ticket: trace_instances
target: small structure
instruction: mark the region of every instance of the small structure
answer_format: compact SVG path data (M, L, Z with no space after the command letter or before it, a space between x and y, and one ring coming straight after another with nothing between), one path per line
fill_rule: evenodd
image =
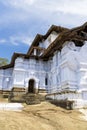
M13 55L10 64L0 67L0 87L1 93L5 94L10 92L13 90L18 91L18 93L24 94L28 93L32 93L36 94L40 93L47 92L47 98L49 98L55 100L64 102L65 101L69 101L73 103L72 105L74 108L87 107L87 23L86 23L81 26L72 29L68 29L63 27L52 25L46 34L44 35L37 34L28 51L27 54L15 53Z

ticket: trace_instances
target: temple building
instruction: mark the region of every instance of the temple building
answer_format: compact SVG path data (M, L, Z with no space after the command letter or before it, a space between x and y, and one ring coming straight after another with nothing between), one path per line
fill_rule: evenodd
M16 88L17 88L21 91L22 90L26 93L34 93L47 92L47 97L58 100L70 100L74 101L74 107L77 108L83 107L87 107L87 23L86 23L82 25L82 26L70 29L58 26L52 25L45 35L43 35L37 34L30 47L29 48L28 52L26 54L18 53L14 53L11 60L10 64L3 66L0 67L0 91L4 92L7 91L9 92Z

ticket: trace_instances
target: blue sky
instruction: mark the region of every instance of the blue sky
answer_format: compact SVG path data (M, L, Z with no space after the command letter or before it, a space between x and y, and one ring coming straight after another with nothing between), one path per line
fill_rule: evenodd
M81 25L85 22L87 21L87 0L0 0L0 57L7 58L10 60L11 57L14 52L17 52L26 53L34 38L37 33L43 34L47 33L46 32L52 24L58 25L70 28Z

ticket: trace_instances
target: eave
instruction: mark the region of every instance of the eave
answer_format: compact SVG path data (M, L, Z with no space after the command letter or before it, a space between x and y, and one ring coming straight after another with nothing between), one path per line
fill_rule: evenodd
M49 29L45 35L37 34L30 47L27 53L27 55L29 55L31 50L33 46L38 46L38 43L43 40L44 40L50 35L52 31L59 32L59 33L66 30L70 30L67 28L65 28L60 26L52 25Z
M50 45L44 52L42 56L42 58L44 58L45 59L50 57L53 56L54 52L57 50L61 50L62 47L65 41L77 41L75 42L76 46L82 46L84 41L86 41L87 39L87 37L85 37L78 35L78 33L84 30L87 25L87 23L83 24L82 26L78 27L68 30L64 31L61 33L60 34Z
M11 59L11 60L10 64L4 65L6 66L1 66L0 69L6 69L14 67L16 57L17 58L18 57L22 57L26 59L33 58L33 59L37 59L37 60L41 58L39 57L34 55L30 56L26 54L20 53L14 53Z

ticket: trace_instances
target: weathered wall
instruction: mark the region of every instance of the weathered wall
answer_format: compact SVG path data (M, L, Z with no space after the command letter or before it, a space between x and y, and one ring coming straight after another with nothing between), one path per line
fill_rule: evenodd
M63 100L65 99L72 100L76 100L76 107L78 107L87 106L87 43L86 41L82 47L78 47L72 42L66 42L61 51L62 52L57 52L55 53L51 62L51 69L50 73L48 73L49 80L50 82L50 86L52 87L48 87L48 93L52 95L50 97L54 99L59 99ZM56 93L55 95L52 93ZM65 92L68 91L68 93ZM57 94L60 93L62 94ZM58 62L57 60L58 58Z
M10 69L0 70L0 90L10 90L12 88L13 80L12 76L13 70L13 68L8 68Z
M42 61L42 60L29 59L17 58L15 62L14 70L13 73L14 79L13 86L22 87L26 87L24 88L28 87L28 83L30 79L34 79L36 83L37 81L38 83L38 89L45 89L45 82L46 72L48 68L47 65L47 63Z

